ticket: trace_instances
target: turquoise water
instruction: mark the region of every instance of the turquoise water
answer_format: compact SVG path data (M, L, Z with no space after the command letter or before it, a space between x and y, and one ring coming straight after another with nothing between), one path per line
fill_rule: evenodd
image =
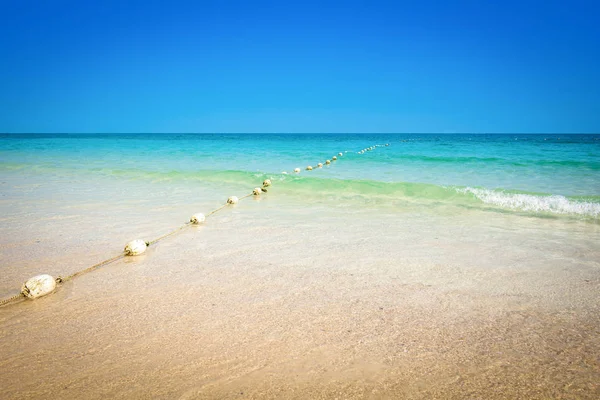
M176 183L193 181L198 183L225 182L245 188L256 186L264 178L278 179L280 189L290 196L324 195L342 201L359 196L390 204L450 204L543 216L574 217L597 221L600 217L600 135L470 135L348 134L298 135L254 134L198 135L192 134L78 135L6 134L0 136L0 174L48 175L103 177ZM329 159L340 152L344 155L330 165L309 172L304 169ZM375 145L382 146L360 154L360 150ZM301 173L293 174L294 168L301 168Z

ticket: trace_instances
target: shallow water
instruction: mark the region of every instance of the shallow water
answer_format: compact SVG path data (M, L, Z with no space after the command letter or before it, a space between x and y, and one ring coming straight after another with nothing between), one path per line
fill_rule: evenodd
M466 197L448 185L462 185L451 174L467 179L461 170L449 171L444 185L424 179L414 184L397 178L403 172L389 167L388 180L371 179L360 168L398 149L398 142L367 153L374 160L362 162L358 154L348 153L329 168L284 177L277 172L303 165L293 160L292 144L279 167L242 168L241 151L210 159L215 162L232 163L232 172L191 167L183 152L177 153L183 167L161 172L158 162L141 164L144 156L161 154L161 146L146 148L131 138L132 159L120 160L124 151L104 148L92 138L79 155L57 158L56 146L28 155L2 170L0 257L0 296L14 295L23 280L41 272L64 276L119 253L126 242L134 238L153 239L185 223L191 214L217 209L229 195L243 196L269 176L275 181L267 194L246 199L209 217L205 226L191 226L149 248L145 255L120 260L66 283L50 296L0 308L0 385L3 397L116 398L338 398L597 398L600 393L600 301L600 226L595 215L514 208ZM561 195L577 203L573 196L597 196L596 186L586 189L573 184L532 179L538 186L525 191ZM517 193L528 176L506 188ZM335 143L323 141L319 146L331 154ZM15 144L1 153L28 152ZM359 150L374 143L363 139ZM311 153L297 144L299 154ZM584 170L580 182L591 179ZM496 188L488 179L486 189Z

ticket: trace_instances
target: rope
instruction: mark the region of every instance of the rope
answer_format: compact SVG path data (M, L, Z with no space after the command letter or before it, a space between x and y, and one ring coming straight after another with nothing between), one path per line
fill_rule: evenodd
M26 297L21 293L19 293L19 294L3 300L0 300L0 307L6 305L10 303L15 302L20 299L24 299Z
M212 215L221 210L227 206L227 204L224 205L212 211L205 216L208 217Z
M92 266L80 271L74 273L66 277L62 278L61 277L57 278L57 283L60 283L68 281L78 276L91 271L95 269L113 262L125 257L125 253L123 253L112 258L105 260L93 265Z
M156 243L161 240L174 234L180 231L185 228L191 224L189 221L188 223L187 223L172 231L158 238L151 241L147 242L148 247L149 246Z

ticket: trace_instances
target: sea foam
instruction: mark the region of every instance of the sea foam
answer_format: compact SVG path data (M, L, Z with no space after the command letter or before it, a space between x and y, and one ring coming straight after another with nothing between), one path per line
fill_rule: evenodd
M501 191L477 188L465 187L467 188L457 188L456 191L465 194L471 194L480 200L487 204L491 204L510 209L531 212L544 212L556 214L568 214L579 215L596 218L600 217L600 203L571 200L561 195L537 195L513 193L509 193Z

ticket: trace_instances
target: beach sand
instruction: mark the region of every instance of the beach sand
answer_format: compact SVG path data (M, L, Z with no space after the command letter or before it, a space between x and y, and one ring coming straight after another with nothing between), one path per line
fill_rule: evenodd
M573 398L600 398L600 228L597 223L476 210L371 207L358 201L342 203L329 199L308 203L288 198L275 187L259 199L249 198L210 217L204 226L191 227L150 247L145 255L123 259L66 283L49 296L0 308L0 398L178 398L182 399L243 398L401 398L418 399ZM115 255L127 241L137 238L152 239L180 225L193 213L216 209L230 194L243 195L239 187L173 187L157 182L115 183L60 180L49 185L45 179L23 183L4 181L3 218L0 248L5 272L0 281L2 298L15 294L24 279L39 273L68 274Z

